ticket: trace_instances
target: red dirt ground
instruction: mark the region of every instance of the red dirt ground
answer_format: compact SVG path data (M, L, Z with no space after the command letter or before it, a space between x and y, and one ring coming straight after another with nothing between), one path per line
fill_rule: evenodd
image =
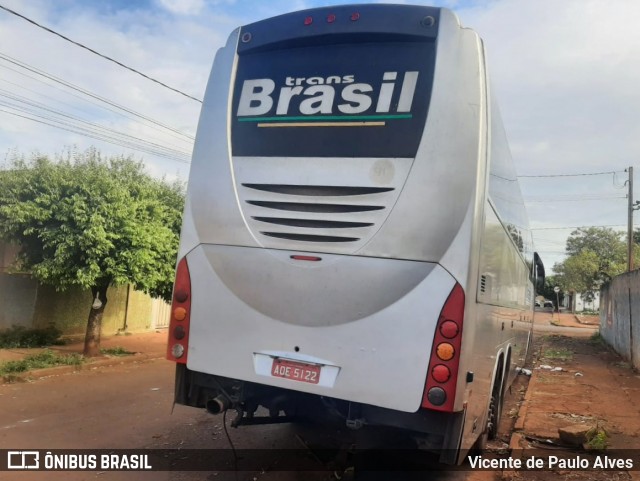
M640 479L640 375L597 336L585 337L585 330L597 323L597 318L576 319L573 315L555 313L552 324L576 328L575 335L537 335L534 345L533 375L530 382L528 394L514 428L521 436L520 447L525 448L525 457L528 449L538 449L536 455L575 458L592 458L596 455L614 454L616 450L629 450L622 453L634 456L634 470L596 471L566 469L557 469L553 471L526 471L503 473L503 479L534 480L617 480ZM581 424L604 431L606 435L606 448L599 452L586 452L581 449L562 447L557 429L575 424ZM551 313L539 313L535 324L551 323ZM561 367L563 371L553 371L539 366Z

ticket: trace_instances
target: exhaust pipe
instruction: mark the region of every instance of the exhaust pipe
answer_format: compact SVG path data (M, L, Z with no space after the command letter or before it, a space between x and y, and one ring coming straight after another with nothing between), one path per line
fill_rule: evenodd
M217 397L207 400L206 405L206 410L210 413L215 415L221 413L225 411L230 407L230 403L227 397L222 395L218 395Z

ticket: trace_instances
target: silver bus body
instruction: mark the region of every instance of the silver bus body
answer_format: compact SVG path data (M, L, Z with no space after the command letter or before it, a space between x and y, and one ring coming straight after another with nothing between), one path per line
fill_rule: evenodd
M352 427L388 427L409 431L427 447L464 453L492 426L498 401L526 357L533 315L535 265L527 219L498 111L491 97L482 41L474 31L461 27L456 16L446 9L407 6L360 5L316 9L286 15L236 29L216 55L201 114L193 156L181 240L178 273L167 357L177 362L176 402L218 411L234 406L250 421L257 406L266 406L273 416L293 413L310 417L333 413ZM461 313L452 362L439 360L446 316L442 308L458 291ZM436 365L445 365L451 377L441 384L432 378Z

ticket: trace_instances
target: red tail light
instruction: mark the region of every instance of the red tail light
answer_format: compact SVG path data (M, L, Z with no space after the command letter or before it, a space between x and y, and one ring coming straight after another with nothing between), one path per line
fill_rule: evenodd
M178 264L176 274L171 310L171 315L169 329L169 338L167 350L167 359L180 363L186 364L188 347L191 300L191 293L190 276L187 263L186 258L182 258Z
M434 410L452 412L454 405L459 366L465 298L463 288L456 283L441 312L436 329L421 407Z

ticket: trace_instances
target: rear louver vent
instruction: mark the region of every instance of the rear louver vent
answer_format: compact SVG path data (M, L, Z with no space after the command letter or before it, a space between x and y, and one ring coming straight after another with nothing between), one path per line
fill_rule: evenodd
M405 158L383 159L377 158L277 157L233 157L233 165L236 193L243 218L254 239L261 247L319 253L355 254L371 241L383 227L398 200L401 191L410 171L413 159Z
M261 191L271 192L289 195L314 196L347 196L371 194L393 191L393 188L365 187L335 186L321 186L299 185L265 184L252 184L246 183L242 186Z
M248 201L249 204L280 210L320 213L339 213L362 212L384 209L384 206L358 205L334 204L286 202L252 201Z
M256 220L267 223L297 227L320 228L344 228L367 227L373 225L373 223L361 222L328 221L322 220L300 219L281 218L270 217L252 217Z
M487 278L485 275L482 275L480 279L480 291L481 293L485 293L486 292L486 288Z
M262 234L267 236L272 237L291 240L309 242L351 242L359 240L359 238L349 237L330 236L318 235L311 235L299 234L287 233L265 232L261 232Z
M395 189L391 187L308 185L242 183L244 204L252 207L247 211L256 230L262 235L271 238L308 243L353 243L361 240L368 235L379 219L377 212L386 210L390 196Z

